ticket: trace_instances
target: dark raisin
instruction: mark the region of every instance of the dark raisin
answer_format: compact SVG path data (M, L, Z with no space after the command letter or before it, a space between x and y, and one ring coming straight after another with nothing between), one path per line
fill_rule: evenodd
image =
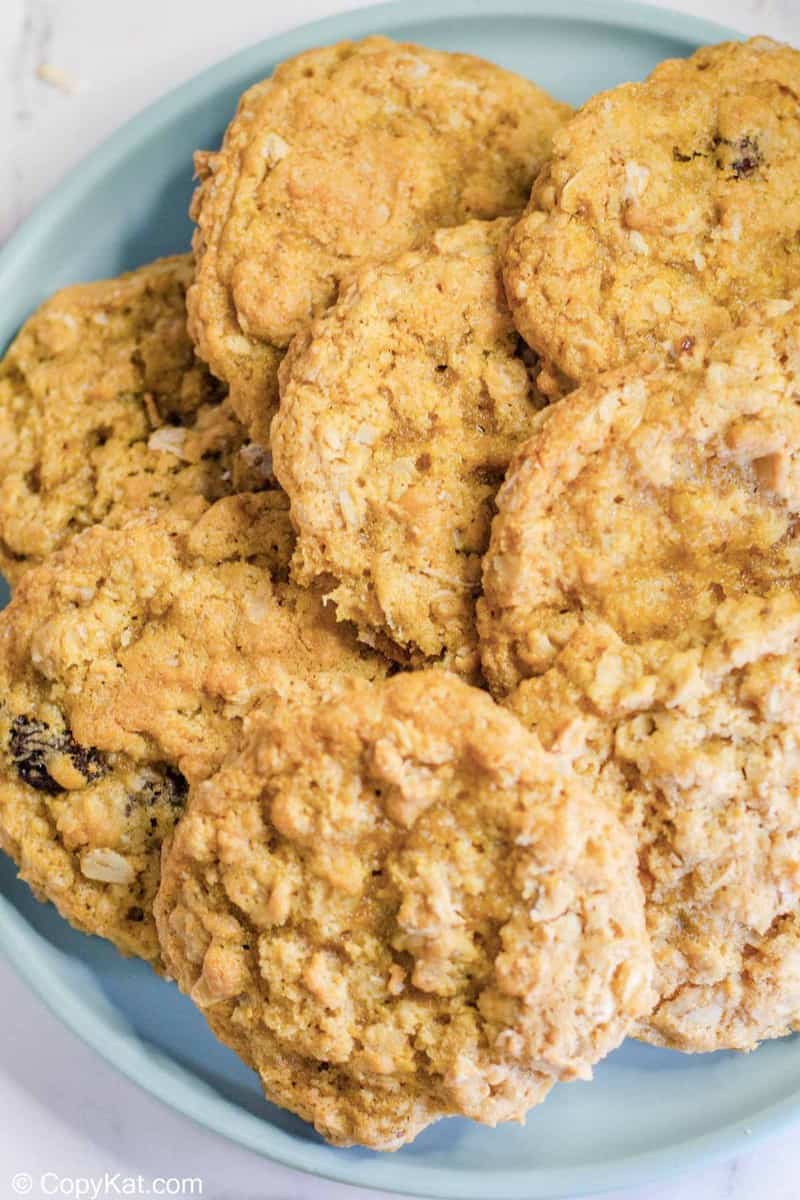
M697 158L704 158L707 156L701 151L695 150L688 154L682 153L677 146L673 146L672 154L674 162L687 163L692 161ZM713 144L717 145L716 139Z
M730 147L731 162L727 163L722 155L718 161L718 166L722 168L729 167L733 174L728 178L735 180L746 178L759 168L763 162L763 155L759 145L758 138L754 135L743 135L734 142L717 135L713 143L718 150L720 146Z
M169 765L164 765L164 772L165 780L168 786L170 803L178 807L183 807L188 793L188 783L184 776L175 768Z
M680 343L680 350L685 353L689 353L694 349L695 343L695 338L691 336L685 336Z
M44 723L34 721L21 715L15 719L11 727L9 742L9 751L18 773L25 783L37 790L56 795L63 790L50 776L45 765L46 758L52 751L52 741L49 737L50 731Z
M757 160L747 156L733 162L734 178L740 179L750 174L757 169L758 164Z
M55 754L62 754L68 756L73 765L89 783L101 778L107 770L103 756L97 750L79 745L68 730L55 730L46 724L23 715L16 718L12 724L9 740L9 752L21 779L36 790L52 795L58 794L65 790L49 773L46 762Z
M86 779L91 782L101 778L108 772L103 756L96 749L83 747L76 743L70 734L65 734L64 743L59 749L64 753L68 754L73 764Z
M144 912L142 908L138 906L131 906L126 914L126 919L132 922L141 923L144 919Z
M758 144L757 139L748 136L741 139L738 144L739 157L733 160L732 167L735 178L740 179L749 175L758 169L763 160Z
M170 764L162 763L154 766L152 775L144 784L138 798L148 804L156 804L164 801L176 807L183 807L188 791L188 783L181 773ZM151 827L155 827L156 821L155 816L151 821Z

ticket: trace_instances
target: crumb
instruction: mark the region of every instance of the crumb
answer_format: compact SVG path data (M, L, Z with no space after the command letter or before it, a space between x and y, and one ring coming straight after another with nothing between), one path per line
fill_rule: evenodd
M49 63L41 63L37 68L35 74L39 80L61 91L66 95L75 96L85 89L82 81L70 75L61 68Z

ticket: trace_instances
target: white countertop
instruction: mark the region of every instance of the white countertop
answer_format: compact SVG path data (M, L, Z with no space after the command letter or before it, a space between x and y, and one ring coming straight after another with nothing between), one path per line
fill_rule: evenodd
M360 5L354 0L298 0L293 6L271 0L225 0L222 5L183 0L0 0L0 144L6 145L6 164L0 189L0 244L40 198L94 145L149 102L199 70L249 44L294 25ZM357 1200L358 1192L277 1167L193 1125L126 1081L61 1026L5 964L0 962L3 1027L0 1036L0 1200L19 1194L44 1195L37 1181L27 1193L11 1186L15 1174L52 1172L46 1185L68 1195L71 1179L109 1175L203 1179L203 1196L215 1200ZM730 1161L662 1186L626 1193L630 1200L797 1200L800 1195L800 1128ZM800 44L800 0L672 0L672 7L727 23L747 32L762 32ZM51 64L81 86L73 96L36 78L36 69L43 63Z

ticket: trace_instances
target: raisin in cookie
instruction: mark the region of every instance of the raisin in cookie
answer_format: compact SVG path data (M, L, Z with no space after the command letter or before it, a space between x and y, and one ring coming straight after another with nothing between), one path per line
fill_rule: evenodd
M245 432L222 397L222 389L194 354L186 328L185 293L193 271L189 255L155 262L116 279L66 288L42 305L23 327L0 365L0 566L12 581L83 529L98 522L116 528L140 510L180 503L201 512L204 502L257 483L269 481L269 464L257 448L246 444Z
M652 370L631 365L587 385L548 411L548 418L513 462L500 494L478 611L485 671L494 689L544 741L590 779L624 782L642 816L641 868L656 962L659 1003L640 1031L645 1039L687 1050L744 1049L800 1026L800 548L797 519L800 508L800 306L788 300L772 304L688 362Z
M505 266L506 288L518 328L533 347L578 383L644 352L681 354L698 338L725 333L749 301L783 297L800 283L800 190L797 185L800 156L800 52L763 38L702 49L689 59L664 61L644 83L630 83L594 97L555 135L553 156L536 181L529 206L510 240Z
M341 278L361 266L417 245L437 227L520 212L536 172L549 153L552 133L570 111L530 82L477 58L404 45L376 37L310 51L282 64L273 76L245 92L219 151L195 156L201 183L194 197L196 280L189 293L190 328L201 356L230 387L233 406L256 440L265 444L277 399L277 366L290 339L335 298Z
M78 928L110 938L120 949L158 963L159 953L152 914L161 842L182 811L188 783L213 771L240 733L242 719L259 695L284 701L296 683L341 670L373 675L384 670L376 656L368 654L310 591L301 591L284 580L292 539L284 499L277 491L221 499L194 522L172 513L116 531L96 526L24 576L11 604L0 616L0 843L19 865L22 877Z
M303 1116L334 1144L394 1149L444 1114L461 1114L491 1125L523 1117L559 1079L590 1078L592 1064L616 1046L650 1003L651 956L645 930L634 843L609 807L597 801L523 727L482 692L443 671L420 671L375 684L353 679L333 685L328 695L288 713L274 709L251 717L242 751L191 793L187 812L166 850L156 912L165 957L180 985L202 1009L215 1032L260 1073L268 1098Z
M509 231L508 219L438 231L424 247L362 271L345 286L337 303L296 340L281 368L281 406L272 426L273 469L291 499L292 518L299 535L292 569L298 582L324 581L340 617L354 621L364 637L401 662L441 661L468 678L478 669L473 597L480 586L480 562L488 542L495 493L514 449L528 435L543 400L531 380L503 294L498 253Z

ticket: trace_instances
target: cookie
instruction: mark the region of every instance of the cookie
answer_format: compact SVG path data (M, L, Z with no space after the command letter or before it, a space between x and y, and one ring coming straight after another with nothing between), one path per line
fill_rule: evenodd
M290 496L292 517L299 534L292 570L300 584L322 581L341 618L354 621L365 640L374 642L393 658L416 665L437 660L470 678L478 670L473 598L480 585L480 562L488 542L494 497L514 449L528 435L543 400L532 381L503 294L498 255L510 227L507 218L438 231L424 247L362 271L345 286L337 303L296 339L281 368L281 403L271 431L275 474Z
M781 298L800 283L800 194L797 183L800 154L800 52L763 38L700 49L692 58L662 62L644 83L630 83L593 97L554 137L553 156L534 184L529 207L510 239L505 265L507 292L518 328L531 345L574 381L583 382L642 353L681 355L699 338L717 336L730 329L749 301Z
M402 674L378 684L354 679L335 685L323 700L252 716L241 752L191 793L187 811L166 852L156 908L158 929L171 972L204 1012L214 1031L260 1073L268 1098L299 1114L334 1144L396 1149L437 1118L457 1113L491 1125L519 1119L561 1079L590 1078L592 1064L617 1045L648 1004L651 963L633 842L608 806L596 801L512 716L451 674L436 670Z
M800 304L787 300L770 305L688 361L655 370L633 364L595 380L555 406L514 461L499 496L478 616L484 668L496 694L586 779L628 788L628 804L642 819L640 854L659 1001L639 1032L647 1040L686 1050L746 1049L800 1026L800 759L800 542L796 517L800 506Z
M199 153L194 161L201 182L194 198L196 280L189 292L190 328L201 356L230 387L234 408L258 442L266 445L277 400L277 366L291 338L334 300L343 277L366 264L414 247L438 227L518 213L525 204L534 176L550 150L552 132L571 111L530 82L477 58L373 38L312 50L282 64L271 77L245 92L218 153Z
M186 327L185 293L193 271L189 255L154 262L117 279L66 288L42 305L24 326L0 365L0 568L13 582L83 529L98 522L117 529L139 511L181 504L200 513L205 502L229 493L235 487L262 486L271 479L262 451L247 444L246 434L223 398L223 390L194 355Z
M384 669L324 607L318 594L297 589L285 579L292 537L283 496L276 491L222 498L195 521L171 512L118 531L95 526L41 565L26 572L9 607L0 616L0 843L19 865L21 876L79 929L109 938L125 953L160 962L151 906L159 872L160 843L181 813L189 783L213 771L240 734L243 717L259 695L283 702L296 683L341 670L375 675Z

